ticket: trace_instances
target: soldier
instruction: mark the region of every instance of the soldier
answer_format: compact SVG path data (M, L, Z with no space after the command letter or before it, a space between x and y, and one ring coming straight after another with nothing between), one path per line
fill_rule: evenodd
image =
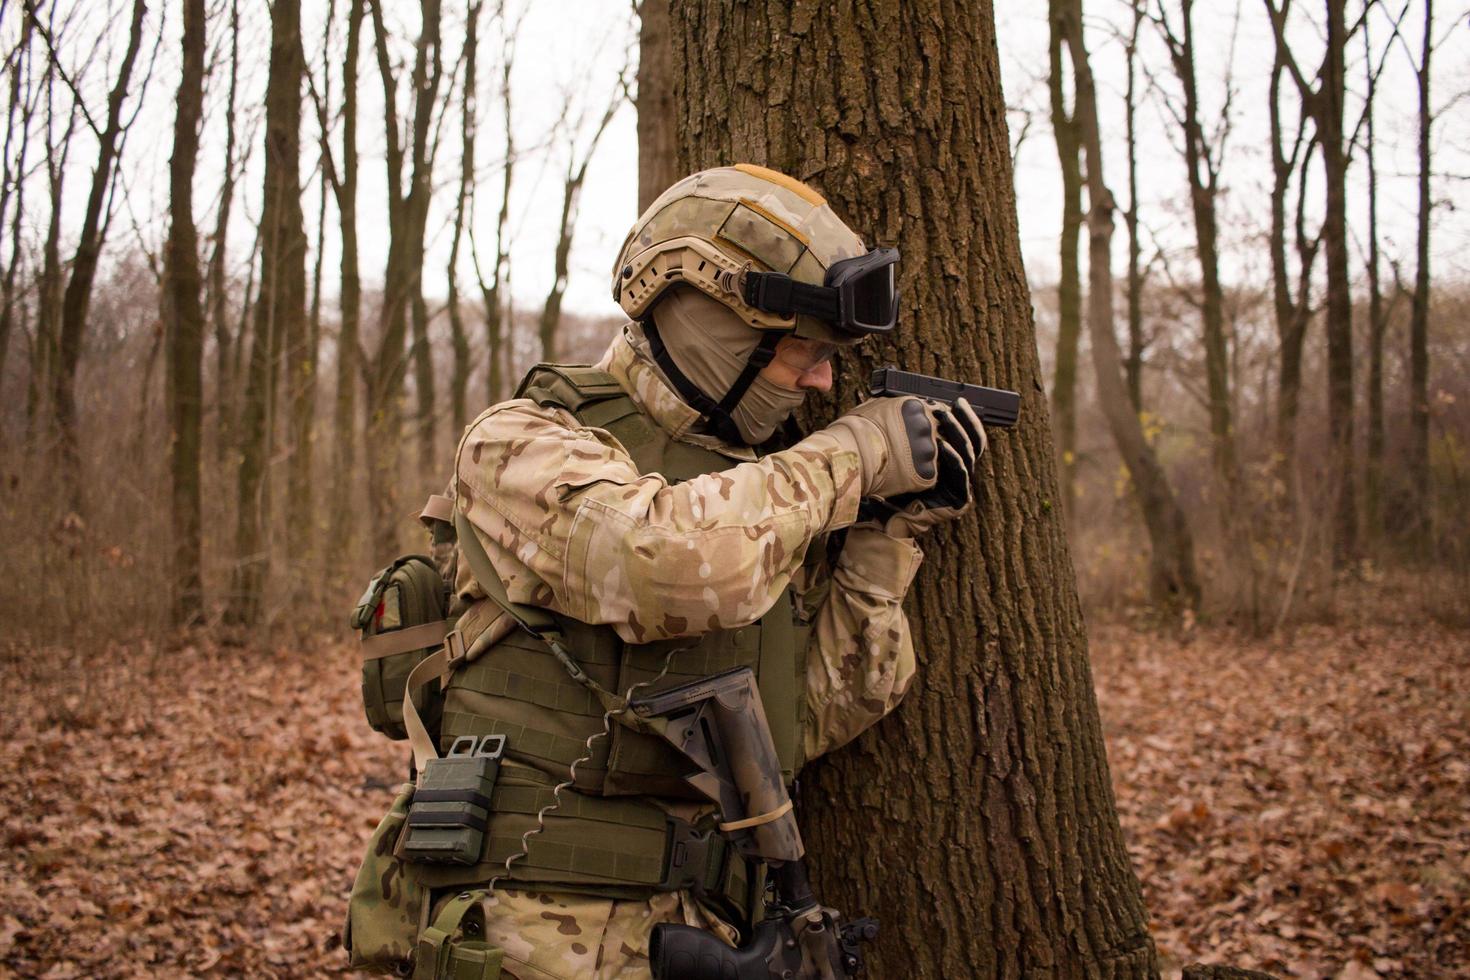
M694 173L660 196L633 227L613 271L613 294L631 320L593 368L539 367L513 400L491 407L466 429L456 461L455 504L475 533L462 552L482 549L499 582L487 590L464 560L458 569L458 600L472 611L494 597L547 612L586 678L569 677L541 639L519 630L504 636L447 680L440 744L462 735L505 734L508 746L488 827L486 863L497 879L482 898L484 940L505 950L504 973L522 980L649 977L648 940L655 923L680 922L715 930L733 942L760 899L760 872L721 845L711 808L678 779L678 758L594 696L585 680L627 698L746 663L755 669L786 779L806 760L844 744L892 710L915 675L915 657L901 604L922 557L913 537L969 508L974 463L986 445L982 426L963 401L952 411L912 398L873 399L790 446L777 435L808 392L831 389L833 352L895 326L894 249L867 249L811 187L766 168L743 165Z

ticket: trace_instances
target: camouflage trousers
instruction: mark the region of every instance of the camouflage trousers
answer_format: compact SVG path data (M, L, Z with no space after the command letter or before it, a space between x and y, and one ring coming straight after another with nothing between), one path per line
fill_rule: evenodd
M621 901L583 896L502 889L484 899L485 939L505 950L504 974L517 980L650 980L649 941L654 926L663 922L679 923L710 929L732 944L736 938L732 929L709 914L685 892L657 894L646 901Z

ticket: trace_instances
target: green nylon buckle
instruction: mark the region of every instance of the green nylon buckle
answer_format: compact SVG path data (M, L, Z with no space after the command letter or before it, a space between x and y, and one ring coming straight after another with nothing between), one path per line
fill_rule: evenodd
M697 897L704 897L707 891L718 887L724 876L726 863L729 859L731 850L717 830L697 831L687 821L671 817L668 821L668 842L663 879L658 886L659 891L674 891L689 890Z

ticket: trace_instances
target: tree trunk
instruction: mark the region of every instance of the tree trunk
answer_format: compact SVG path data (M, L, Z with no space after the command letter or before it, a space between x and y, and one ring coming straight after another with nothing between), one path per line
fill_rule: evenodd
M1432 0L1425 0L1424 19L1424 38L1420 64L1417 74L1419 101L1418 161L1417 264L1410 325L1410 425L1408 454L1411 497L1409 507L1412 544L1426 557L1432 541L1430 485L1428 372L1427 330L1430 299L1430 221L1432 205L1430 182L1430 140L1432 120L1430 105L1430 79L1433 15Z
M1063 505L1070 512L1075 500L1076 468L1076 384L1078 352L1081 330L1081 305L1079 243L1082 220L1080 151L1075 114L1067 114L1063 72L1063 49L1067 32L1074 28L1066 22L1071 10L1067 0L1050 0L1049 76L1050 113L1062 178L1062 222L1060 240L1060 271L1058 289L1058 330L1051 404L1056 427Z
M1111 263L1111 239L1114 222L1115 201L1105 182L1095 86L1081 29L1067 33L1076 87L1076 111L1087 162L1089 258L1088 324L1100 405L1134 486L1135 496L1150 539L1150 591L1153 602L1172 612L1197 607L1200 597L1190 528L1127 395L1114 323ZM1068 0L1074 12L1070 24L1082 25L1081 0Z
M361 290L356 213L358 169L357 129L358 71L365 0L348 0L348 33L343 68L343 148L341 174L336 188L341 242L340 273L340 323L337 347L337 370L333 425L333 506L328 538L338 547L346 547L349 540L348 528L354 513L352 488L356 459L358 385L362 383L359 330L361 314Z
M432 185L429 143L432 117L442 73L439 0L421 0L421 27L411 79L413 102L409 147L411 169L406 193L404 187L404 148L399 133L400 117L397 108L397 81L393 73L381 0L367 0L371 9L379 73L384 92L387 153L389 250L385 271L379 346L367 369L367 431L368 491L373 512L374 544L380 554L397 553L399 506L398 442L401 438L402 394L407 365L405 345L409 328L409 307L420 290L425 225Z
M1142 412L1142 366L1144 343L1142 324L1142 294L1144 282L1141 267L1141 250L1138 191L1137 138L1136 116L1137 112L1136 77L1135 67L1140 30L1145 13L1143 0L1132 0L1133 21L1129 40L1125 50L1127 77L1125 97L1125 130L1129 196L1129 206L1124 216L1128 237L1127 310L1129 345L1124 365L1128 395L1135 413Z
M850 404L871 366L895 359L906 367L1021 391L1021 424L993 438L975 514L923 542L927 556L910 606L924 673L900 711L854 745L807 768L802 810L821 896L850 914L876 914L884 923L870 971L877 977L999 977L1038 971L1057 976L1156 976L1153 946L1115 811L1062 516L1050 430L1020 249L993 16L989 3L949 8L936 0L870 5L857 23L843 4L731 4L706 0L673 4L670 27L682 171L740 160L771 166L817 185L843 217L870 239L897 245L907 257L900 321L909 331L841 354L840 390Z
M227 454L233 447L235 376L233 346L240 340L231 333L225 270L229 227L236 180L236 139L235 116L238 92L239 64L239 19L238 0L232 0L230 21L231 39L230 73L224 118L226 141L221 193L213 236L213 245L207 273L208 281L209 311L216 343L216 363L215 398L217 422L216 443L216 463L223 466Z
M1182 35L1174 35L1166 16L1160 22L1183 93L1184 153L1196 234L1196 253L1200 267L1202 293L1200 303L1212 453L1222 525L1228 538L1232 536L1232 511L1238 496L1234 442L1232 429L1228 348L1224 325L1223 295L1219 272L1219 253L1216 208L1219 163L1204 133L1196 82L1192 0L1181 0Z
M1327 42L1321 78L1319 111L1316 115L1323 157L1326 198L1323 232L1326 267L1326 314L1328 422L1335 498L1334 515L1334 564L1341 568L1355 559L1358 553L1353 388L1352 303L1349 267L1346 195L1347 152L1344 142L1344 113L1345 83L1344 48L1346 43L1345 0L1326 0Z
M35 103L30 97L30 46L34 33L34 23L28 18L22 22L20 40L12 52L11 91L7 111L7 128L4 143L4 165L3 182L0 186L0 229L4 226L6 215L11 219L10 258L0 279L0 383L3 383L4 371L14 325L19 318L24 332L24 315L17 317L16 278L23 252L21 233L23 227L25 182L19 176L26 173L30 133ZM12 157L12 141L18 132L20 141L17 152ZM0 433L0 447L8 442L8 433ZM14 212L8 211L13 197Z
M1377 152L1374 113L1378 73L1373 68L1369 27L1366 19L1362 27L1365 53L1366 96L1365 101L1368 220L1369 342L1368 421L1365 471L1365 513L1367 533L1372 545L1380 538L1382 529L1382 493L1383 459L1385 440L1383 406L1383 350L1386 325L1380 278L1380 255L1378 231L1378 189L1376 159Z
M164 260L164 321L168 334L167 353L173 546L173 619L179 626L190 623L202 616L201 538L201 454L202 368L205 319L202 305L197 233L194 221L192 186L199 146L199 129L202 113L206 29L204 0L186 0L183 11L182 64L174 131L174 147L170 165L170 227Z
M126 50L109 97L107 119L99 140L99 152L82 226L61 305L52 396L61 452L62 484L74 510L81 510L82 486L76 418L75 383L96 271L105 235L104 206L113 180L120 139L124 128L122 112L141 42L146 8L145 0L135 0ZM27 7L34 18L34 7Z
M477 0L468 8L464 45L465 75L461 107L461 137L462 155L460 176L447 272L448 294L447 311L451 334L453 361L450 395L452 433L457 440L468 420L467 392L470 369L470 348L462 313L458 285L458 268L467 207L474 184L475 148L477 121L477 72L478 27L482 4Z
M240 437L242 454L238 478L239 498L236 532L236 560L228 618L237 623L251 625L259 620L269 556L267 537L271 508L267 471L279 354L286 339L302 336L306 301L305 240L299 167L301 94L304 71L299 0L276 0L272 7L272 35L266 97L264 192L262 202L260 287L254 313L254 329Z
M670 55L669 0L641 0L638 6L640 19L639 62L637 77L637 131L639 158L638 211L643 212L657 196L683 176L678 169L678 162Z

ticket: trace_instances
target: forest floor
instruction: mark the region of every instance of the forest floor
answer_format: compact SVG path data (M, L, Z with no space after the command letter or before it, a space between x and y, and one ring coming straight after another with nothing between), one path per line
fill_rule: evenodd
M0 715L0 800L0 977L316 976L347 972L336 934L360 851L402 774L404 752L372 733L361 719L353 649L259 651L202 644L171 650L136 642L80 651L0 648L5 705ZM1093 658L1120 810L1167 971L1195 959L1311 978L1470 976L1470 730L1470 634L1431 627L1300 628L1290 639L1246 640L1225 632L1197 631L1187 641L1114 626L1094 629Z

